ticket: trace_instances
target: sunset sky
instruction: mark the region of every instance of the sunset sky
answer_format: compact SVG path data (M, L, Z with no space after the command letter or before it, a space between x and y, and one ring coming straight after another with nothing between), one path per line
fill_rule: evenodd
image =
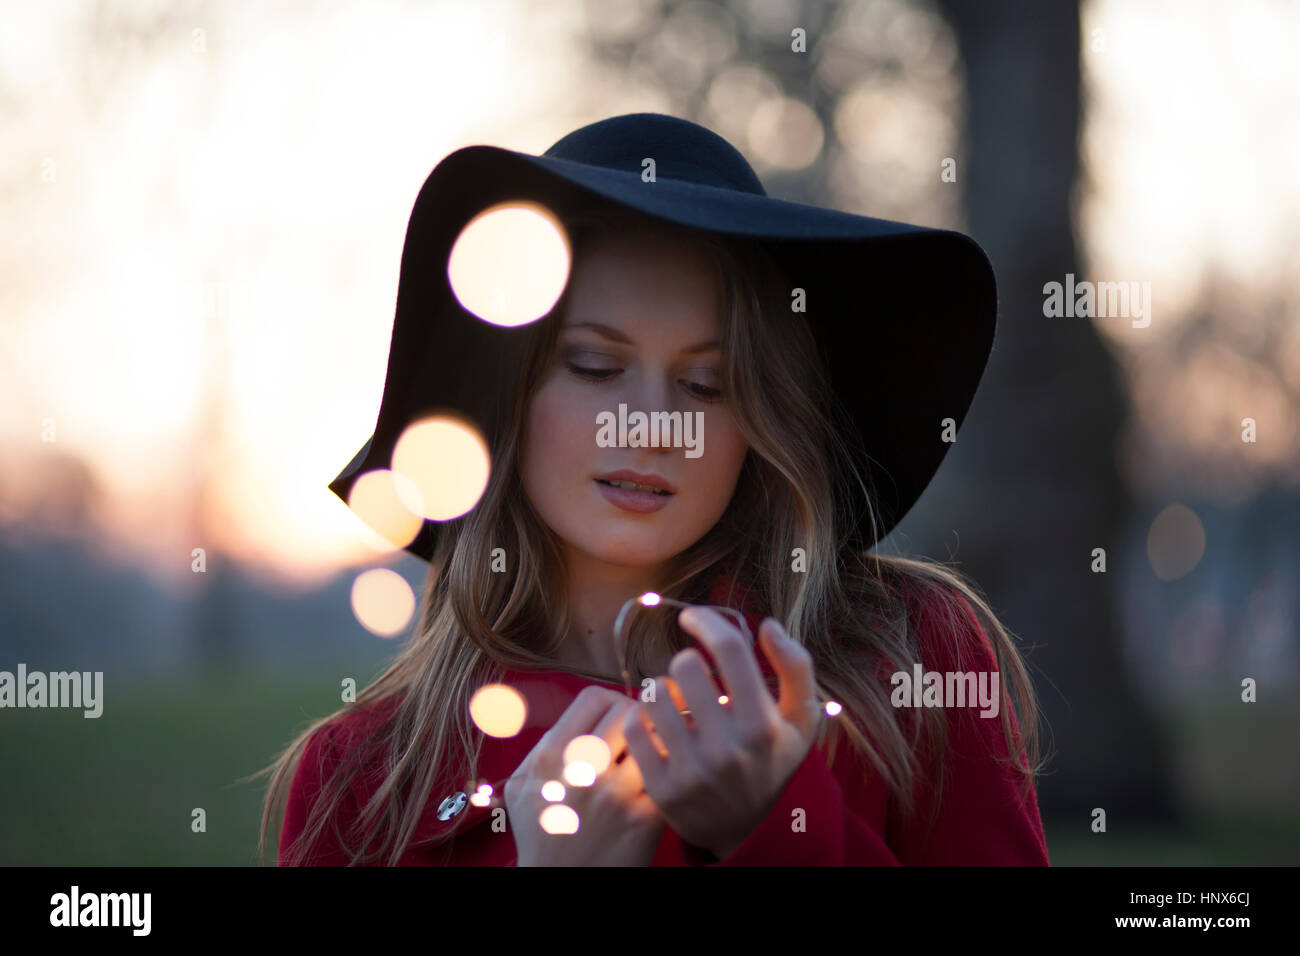
M483 142L536 153L576 126L613 113L663 107L635 82L594 84L580 53L583 4L479 2L472 4L335 3L323 8L268 5L178 5L53 3L8 5L0 25L0 84L6 148L0 155L4 241L0 246L0 382L0 498L11 515L36 493L33 463L53 450L40 437L52 421L60 453L84 458L103 486L107 536L167 574L186 574L193 533L189 515L200 471L212 468L209 526L225 547L301 585L348 564L375 561L355 518L325 486L371 434L382 389L405 225L417 191L436 161L460 146ZM1085 3L1082 29L1086 113L1080 210L1083 269L1100 279L1151 281L1156 320L1145 330L1097 320L1114 348L1135 359L1135 396L1144 415L1187 414L1187 395L1142 387L1139 357L1154 356L1196 301L1211 269L1241 285L1241 335L1251 335L1252 293L1282 301L1291 331L1280 353L1281 383L1203 355L1222 383L1202 403L1246 388L1283 434L1300 435L1293 396L1300 393L1300 76L1290 44L1300 33L1300 5L1254 0L1243 3L1111 1ZM734 75L720 102L740 89L760 91L736 143L760 172L808 159L782 148L782 129L807 130L808 117L759 81L744 87ZM899 138L945 127L883 122L866 107L843 114L849 134L899 154ZM602 19L595 30L631 29L628 24Z

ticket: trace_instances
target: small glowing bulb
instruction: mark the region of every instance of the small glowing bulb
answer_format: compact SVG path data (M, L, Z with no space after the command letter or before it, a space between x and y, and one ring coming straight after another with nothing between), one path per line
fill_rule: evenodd
M483 793L490 796L493 792L492 784L484 782L477 788L478 792Z
M833 701L828 701L825 706L825 711L827 715L833 717L839 714L842 710L842 706L837 702Z
M729 700L728 696L724 694L719 697L718 701L720 705L726 705Z
M481 807L490 805L491 799L490 794L479 791L470 796L469 801L472 805Z
M565 793L565 787L559 780L551 780L542 785L541 794L546 801L553 802L558 802L564 799Z
M587 787L592 785L596 778L596 771L593 765L583 760L576 760L567 764L563 772L564 780L572 786L579 787Z
M650 591L645 593L640 596L639 601L643 606L649 607L658 605L662 599L658 593Z

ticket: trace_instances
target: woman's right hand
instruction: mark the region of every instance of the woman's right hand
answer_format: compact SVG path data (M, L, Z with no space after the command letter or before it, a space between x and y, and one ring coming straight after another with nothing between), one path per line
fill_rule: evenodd
M547 731L505 784L506 808L517 851L517 866L559 865L564 866L646 866L653 858L667 825L645 789L637 763L627 752L622 730L624 714L637 702L616 691L591 684L583 689L551 728ZM580 828L573 834L547 834L539 824L539 815L550 803L541 796L541 785L550 780L563 780L563 750L574 737L591 733L604 739L611 750L611 764L588 788L566 785L563 802L578 814Z

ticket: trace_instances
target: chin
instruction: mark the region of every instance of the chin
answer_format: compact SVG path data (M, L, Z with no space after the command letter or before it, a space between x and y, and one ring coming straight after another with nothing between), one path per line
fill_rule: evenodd
M601 540L578 545L587 553L596 559L614 565L629 567L651 567L662 563L670 558L676 553L659 542L648 542L635 540L602 538Z

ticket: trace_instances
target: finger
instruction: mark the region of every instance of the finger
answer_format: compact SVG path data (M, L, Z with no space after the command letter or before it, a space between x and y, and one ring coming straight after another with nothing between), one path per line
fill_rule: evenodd
M779 620L770 616L761 623L759 632L760 644L778 677L778 709L783 718L807 733L814 729L822 707L818 698L812 655L807 650L791 638Z
M572 738L590 732L612 708L628 698L612 689L589 685L583 688L552 726L543 735L524 761L535 775L544 774L548 780L557 775L552 772L560 760L563 749ZM535 766L540 760L544 766Z
M620 701L613 704L592 730L590 734L602 738L609 745L611 757L611 764L617 762L625 749L626 744L622 726L623 718L627 710L635 705L636 701L623 696Z
M667 774L666 750L660 750L661 743L655 740L649 727L644 705L638 705L624 715L623 728L630 758L624 764L634 762L642 779L642 786L648 791L656 790Z
M643 702L633 709L624 720L623 728L626 741L630 725L629 721L634 721L643 731L661 760L666 760L668 756L667 747L655 730L653 723L650 717L647 703Z
M626 744L622 729L622 717L636 702L625 696L619 694L617 699L612 701L607 711L587 733L559 740L554 763L560 775L567 774L569 770L570 746L576 739L594 737L604 743L609 761L602 766L598 757L594 755L585 756L573 755L579 759L590 760L596 765L596 780L600 779L616 766L625 749Z
M645 785L644 778L638 762L629 752L628 757L620 763L612 765L602 777L603 784L610 787L616 794L625 799L636 797L644 791Z
M629 810L636 819L648 822L655 821L661 824L666 824L657 806L647 792L643 792L632 799L629 805Z
M679 618L682 627L697 637L715 660L722 683L729 698L729 706L737 722L747 726L768 722L778 714L776 704L764 683L754 654L743 634L721 614L711 608L693 607L683 611Z
M653 682L656 694L667 692L679 711L689 710L689 706L678 683L669 677L662 676Z
M545 754L536 766L540 775L532 781L532 785L539 787L546 781L552 780L559 781L565 788L564 802L578 809L601 787L606 785L622 765L618 761L618 755L610 748L609 753L609 762L603 765L586 747L582 753L570 753L569 744L575 737L560 747ZM615 708L620 715L626 712L626 708ZM619 726L616 732L622 741L622 730ZM603 735L592 733L601 740L606 739Z
M697 732L728 738L732 736L731 719L719 702L720 690L710 675L703 657L697 650L689 649L676 654L669 663L669 670L686 706L690 711Z
M652 690L655 696L667 693L670 697L678 711L682 714L690 728L689 706L678 683L669 676L661 676L651 680Z
M653 732L657 734L667 750L668 759L684 756L692 752L694 748L693 734L686 722L686 718L679 710L671 695L657 694L655 700L641 704L651 723ZM671 678L661 677L656 680L660 687Z

